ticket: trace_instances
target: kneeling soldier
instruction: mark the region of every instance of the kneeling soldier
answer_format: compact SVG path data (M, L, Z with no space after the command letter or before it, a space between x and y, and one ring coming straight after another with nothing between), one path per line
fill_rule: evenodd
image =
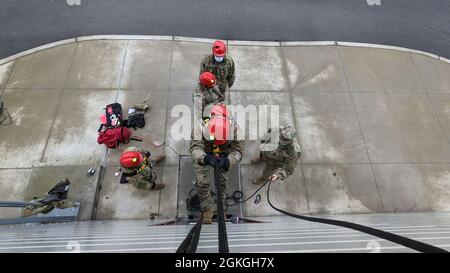
M156 164L164 159L163 155L158 157L154 160L150 159L151 152L140 149L136 147L129 147L125 149L120 158L120 162L122 169L122 174L121 183L129 183L138 188L138 189L149 190L160 190L166 186L162 183L156 183L157 176L153 169Z

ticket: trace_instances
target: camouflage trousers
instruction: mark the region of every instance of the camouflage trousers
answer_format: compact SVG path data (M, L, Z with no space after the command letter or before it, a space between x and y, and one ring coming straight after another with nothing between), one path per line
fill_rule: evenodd
M73 207L75 207L75 204L66 200L61 200L63 201L55 201L49 204L42 204L42 206L28 206L21 210L21 217L27 217L39 214L46 214L50 212L55 208L61 209L65 209Z
M210 166L202 166L194 162L195 173L196 177L193 182L195 186L198 197L199 195L200 205L201 211L204 211L214 206L214 202L212 198L211 193L210 184L212 184L212 188L215 189L214 182L214 175L210 176L210 170L213 168ZM223 170L219 170L219 180L223 199L225 200L227 187L228 178Z
M271 160L263 160L264 164L265 164L263 172L262 177L267 178L272 175L273 175L276 170L284 167L284 162L282 162Z
M151 190L153 187L157 179L157 176L155 172L150 167L146 167L145 170L138 174L128 178L128 182L137 188L143 190Z

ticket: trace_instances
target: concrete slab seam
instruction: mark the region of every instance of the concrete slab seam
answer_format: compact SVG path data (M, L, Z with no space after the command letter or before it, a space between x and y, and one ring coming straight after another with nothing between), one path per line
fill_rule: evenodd
M96 187L92 208L90 220L95 220L96 218L97 211L100 195L100 193L101 187L105 172L105 168L103 164L102 163L99 167L97 178L95 183Z
M297 125L297 121L296 117L293 103L293 99L292 88L287 69L287 60L284 54L284 52L282 47L279 48L282 61L282 68L283 76L285 80L287 83L290 101L289 103L291 108L291 113L293 120L294 124L293 125L296 130L298 130ZM308 212L311 212L309 202L309 196L307 188L305 175L303 167L301 164L300 169L303 183L304 187L305 196L307 207ZM297 141L300 147L300 150L303 151L301 142L297 137ZM300 157L300 163L303 163L303 157Z
M433 112L441 130L444 135L446 139L448 144L450 145L450 139L446 132L446 131L442 123L436 108L430 96L430 92L426 85L425 84L421 75L418 70L413 58L411 54L410 55L410 60L419 79L422 85L427 92L426 96L432 108Z
M2 89L0 93L0 98L2 97L5 90L9 88L6 88L8 84L12 74L13 74L14 68L15 70L16 61L12 61L14 62L12 66L12 68L8 76L4 86Z
M358 122L358 128L359 126L361 136L364 144L367 157L369 161L370 166L372 175L378 195L380 202L382 208L384 208L384 204L379 187L373 167L372 162L365 137L361 124L361 122L352 93L350 90L350 86L347 73L341 55L339 48L337 48L337 52L340 65L341 63L341 68L344 74L344 79L345 79L348 90L349 95L351 99L354 112Z
M66 78L64 82L64 84L59 96L57 105L54 114L48 134L46 140L41 156L39 160L40 163L43 163L43 161L48 144L51 136L57 115L60 109L61 104L66 87L69 77L70 73L72 69L74 60L78 49L78 44L76 44L75 47L73 54L71 59L69 68L66 74Z
M168 86L168 90L170 90L171 84L172 71L173 59L174 43L171 43L171 53L169 69L169 75L168 79L169 83ZM164 127L165 125L164 132L164 140L163 138L164 143L168 142L167 141L167 130L168 118L169 98L170 94L167 94L166 107L166 115L165 119L166 121ZM161 200L161 190L159 194L158 207L158 214L160 214ZM163 153L165 156L166 148L167 144L164 144L163 147ZM164 169L165 165L162 165L162 171L161 175L163 176L164 172ZM177 182L177 199L178 201L178 180ZM178 207L177 208L176 215L178 214ZM180 168L177 165L178 169ZM178 202L177 201L177 206L178 206Z

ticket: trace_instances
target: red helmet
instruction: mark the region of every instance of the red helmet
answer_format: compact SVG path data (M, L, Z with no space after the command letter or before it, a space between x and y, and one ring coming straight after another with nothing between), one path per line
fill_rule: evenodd
M213 45L213 54L216 56L221 57L225 55L227 49L225 43L222 43L224 42L217 40L219 41L215 41Z
M135 151L129 151L121 154L120 161L121 166L125 168L136 168L140 167L144 159L143 155L139 152Z
M210 140L215 142L213 143L217 145L222 145L226 143L229 137L230 123L230 122L227 118L220 116L214 116L208 123L208 128Z
M201 85L208 87L213 87L216 83L216 79L214 75L210 72L204 72L200 74L199 81Z

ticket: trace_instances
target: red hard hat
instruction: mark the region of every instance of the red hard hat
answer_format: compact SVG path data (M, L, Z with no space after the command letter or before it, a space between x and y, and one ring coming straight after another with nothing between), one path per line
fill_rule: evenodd
M127 168L139 168L142 163L144 159L143 155L140 152L134 151L123 152L120 158L120 163L122 167Z
M221 145L226 144L229 136L230 125L230 121L224 117L219 116L215 116L209 121L208 125L208 129L211 141L214 141L214 144L219 145Z
M210 72L204 72L200 74L199 81L201 85L208 87L213 87L216 83L216 79L214 75Z
M225 43L222 43L224 42L217 40L219 41L215 41L213 45L213 54L216 56L221 57L225 55L227 49Z

